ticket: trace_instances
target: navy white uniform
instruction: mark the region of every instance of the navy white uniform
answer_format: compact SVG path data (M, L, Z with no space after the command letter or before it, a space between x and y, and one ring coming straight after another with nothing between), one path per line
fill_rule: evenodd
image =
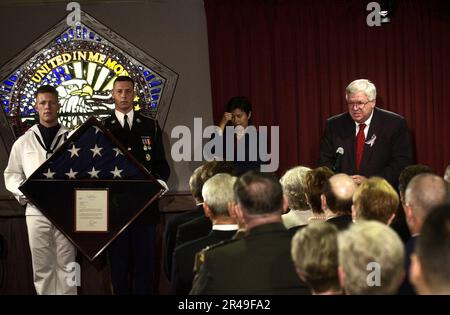
M65 269L68 263L75 262L76 251L74 247L66 237L32 204L28 202L26 198L19 189L20 186L65 140L69 130L61 125L49 147L45 148L45 141L37 124L31 128L14 143L4 175L6 188L12 192L21 205L26 205L26 218L29 241L32 258L33 274L34 283L37 294L77 294L77 286L69 286L66 280L73 277Z

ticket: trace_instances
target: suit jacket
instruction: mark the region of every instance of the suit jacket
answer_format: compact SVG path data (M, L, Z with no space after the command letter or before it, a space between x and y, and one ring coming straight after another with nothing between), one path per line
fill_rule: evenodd
M272 294L310 294L310 288L298 278L291 257L291 235L281 222L262 225L253 228L241 239L216 246L202 252L204 262L201 266L199 272L195 278L191 294L214 294L237 295Z
M411 237L408 241L405 246L405 260L404 264L405 272L405 276L403 281L399 288L398 293L398 294L403 295L413 295L417 294L409 279L410 275L411 256L415 251L415 245L419 235L416 235Z
M176 248L173 257L173 261L170 294L183 295L188 295L191 289L194 275L193 271L196 254L206 247L232 238L238 230L223 231L217 230L213 230L206 236L201 238L184 244Z
M400 172L411 163L411 150L407 126L405 119L397 114L375 107L371 123L368 132L361 162L359 174L366 177L377 176L383 177L396 188ZM336 166L335 173L339 172L346 173L350 175L357 174L355 158L356 144L355 123L348 112L327 119L325 131L320 144L320 154L319 165L326 166L332 169ZM343 157L337 160L336 150L341 146L344 150ZM374 139L373 144L368 144L372 138Z
M172 258L176 243L176 239L178 227L183 224L189 221L199 217L203 216L204 213L202 205L198 205L195 209L182 213L171 218L167 223L164 235L164 270L169 281L171 278L172 262Z
M167 181L170 174L170 169L165 157L164 147L162 140L162 132L156 120L147 117L138 112L134 112L134 116L132 126L130 132L125 131L120 124L114 112L109 117L103 121L104 125L121 143L146 169L150 171L155 178ZM150 223L155 224L159 222L159 214L158 201L155 201L140 215L136 221L137 224L142 223ZM144 149L144 143L146 139L150 139L150 149Z
M176 247L193 240L206 236L210 232L212 228L212 224L209 218L204 215L201 216L179 226L178 229L176 239Z

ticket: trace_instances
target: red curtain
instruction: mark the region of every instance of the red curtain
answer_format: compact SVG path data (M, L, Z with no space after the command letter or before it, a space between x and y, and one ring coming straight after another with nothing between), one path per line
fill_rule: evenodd
M348 83L357 78L369 78L377 87L377 106L398 113L407 119L415 156L415 162L430 165L441 176L446 165L450 163L450 86L448 78L450 74L450 9L446 1L397 0L395 13L391 22L380 27L369 27L366 23L368 1L348 0L205 0L208 31L214 119L216 123L220 120L229 97L240 95L249 96L253 105L253 121L255 125L280 126L280 173L295 165L316 167L319 153L319 144L326 118L346 110L344 92Z

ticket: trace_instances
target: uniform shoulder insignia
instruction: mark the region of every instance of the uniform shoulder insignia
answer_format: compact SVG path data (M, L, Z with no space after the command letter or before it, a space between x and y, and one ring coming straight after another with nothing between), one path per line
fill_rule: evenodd
M202 250L195 255L194 268L193 267L194 274L198 272L199 271L201 266L203 265L205 258L204 250Z
M207 252L211 250L219 247L234 241L235 240L225 240L208 246L207 246L197 253L195 257L194 266L194 273L197 273L200 269L200 268L203 264L205 260L205 256Z
M229 240L224 240L214 244L208 246L204 248L201 252L206 252L222 246L233 242L237 240L233 239L227 239Z
M199 271L205 260L205 256L207 252L214 249L233 242L237 240L231 239L228 240L220 241L221 242L217 243L207 246L196 254L195 258L194 267L194 273L196 273Z

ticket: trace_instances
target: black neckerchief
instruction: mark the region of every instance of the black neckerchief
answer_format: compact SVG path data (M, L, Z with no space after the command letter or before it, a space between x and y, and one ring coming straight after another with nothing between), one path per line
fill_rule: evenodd
M64 135L65 134L61 134L58 138L53 147L51 147L51 144L56 136L61 126L59 124L55 126L51 127L46 127L38 123L38 127L44 141L43 143L41 139L35 132L34 134L37 140L41 146L47 153L48 154L52 154L58 145L61 139Z

